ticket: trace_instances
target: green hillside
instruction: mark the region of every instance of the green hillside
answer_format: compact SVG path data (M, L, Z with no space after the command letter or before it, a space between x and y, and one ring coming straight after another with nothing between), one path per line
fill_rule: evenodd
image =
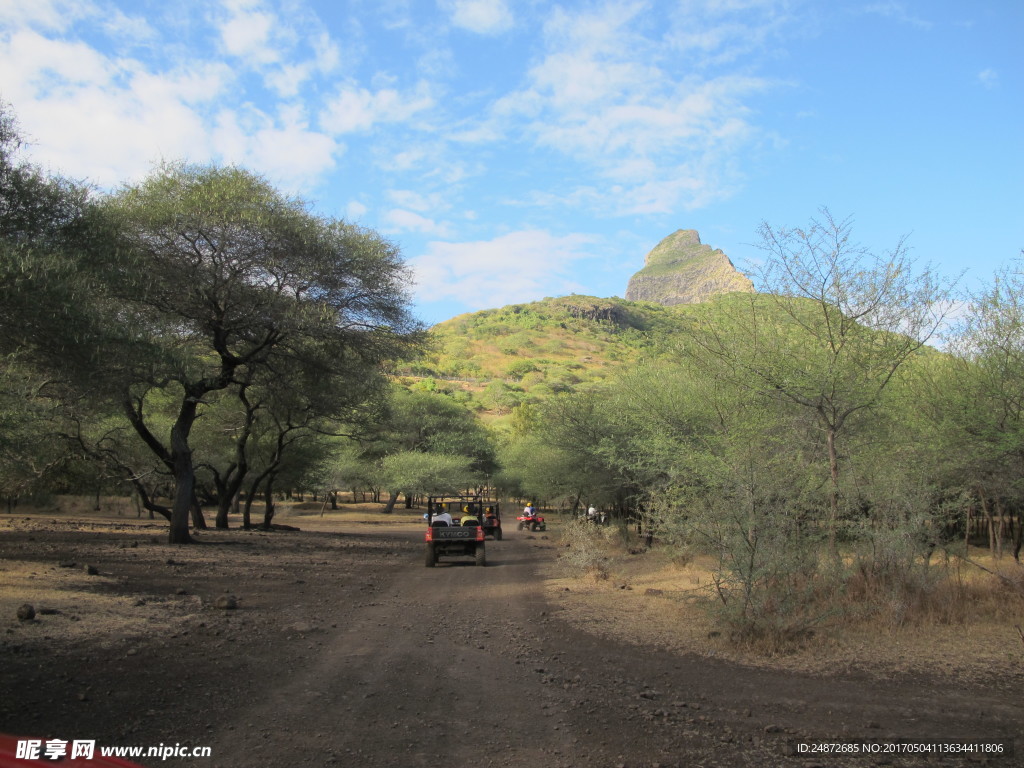
M700 317L724 330L750 317L751 294L733 293L715 296L701 304L667 306L621 299L573 295L459 315L432 328L430 350L398 371L407 386L447 392L486 418L502 418L522 403L537 403L557 393L584 389L608 380L620 367L659 357L667 348L674 347ZM758 316L778 342L800 332L801 324L770 301L756 302ZM814 314L821 309L811 300L797 300L789 305L791 313L805 301L808 325L815 323ZM801 355L813 355L823 351L808 346ZM935 350L924 348L918 355L935 354Z
M573 390L605 379L618 367L654 353L673 334L682 330L693 307L666 307L650 303L574 295L460 315L432 328L432 350L402 371L408 379L451 390L478 409L500 417L521 403L538 401L554 393Z

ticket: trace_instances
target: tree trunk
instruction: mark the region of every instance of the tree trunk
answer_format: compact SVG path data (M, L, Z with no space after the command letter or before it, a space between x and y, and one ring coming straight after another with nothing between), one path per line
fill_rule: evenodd
M827 429L827 444L831 481L829 520L828 531L830 552L837 553L837 529L839 513L839 468L836 444L836 429L830 425Z
M1024 507L1018 511L1018 518L1014 533L1014 549L1013 554L1015 561L1020 562L1020 555L1022 547L1024 544Z
M964 539L965 552L969 552L970 537L970 533L972 521L973 503L969 503L967 506L966 515L966 519Z
M251 508L255 493L255 483L247 495L242 514L243 524L243 530L251 530Z
M271 528L273 518L275 513L275 509L273 501L273 475L267 477L264 493L265 506L263 528L267 530Z
M171 453L175 484L169 531L169 544L188 543L192 541L189 531L189 517L192 509L195 492L195 472L192 460L192 452L188 442L189 433L196 416L197 401L189 396L182 404L178 417L171 431Z
M231 497L225 499L222 495L218 500L218 509L215 518L215 527L218 529L229 529L228 517L233 501Z
M189 531L189 522L192 505L195 478L189 455L175 457L175 493L172 506L169 533L169 544L188 543L192 541Z
M238 514L241 504L240 499L243 483L248 471L247 464L243 461L237 468L230 480L224 484L218 504L215 526L220 529L229 529L228 515L233 511Z
M391 491L389 494L389 500L385 509L384 508L384 513L392 513L400 492L398 491Z
M191 514L193 528L200 530L206 530L208 527L203 513L202 508L197 499L193 497L192 511Z
M991 506L986 496L982 492L981 501L981 505L985 518L989 543L990 553L995 554L996 545L994 536L995 534L995 529Z

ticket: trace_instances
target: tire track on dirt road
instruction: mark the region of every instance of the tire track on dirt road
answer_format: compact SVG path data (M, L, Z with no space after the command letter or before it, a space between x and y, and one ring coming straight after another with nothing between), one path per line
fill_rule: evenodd
M364 603L349 597L330 604L331 584L321 584L321 617L336 629L260 699L241 708L215 741L216 765L226 768L307 765L434 767L503 766L514 768L681 766L900 766L935 764L919 757L878 762L863 756L815 763L792 754L794 741L827 738L976 738L1015 735L1022 709L1013 699L979 690L951 690L940 681L901 682L897 688L878 680L824 679L742 667L708 659L619 644L580 630L559 618L559 606L546 601L541 579L555 549L546 536L521 533L487 544L488 567L480 568L466 558L443 560L436 568L423 568L421 530L393 534L397 555L364 572ZM941 765L964 765L971 761L950 760Z
M529 649L544 641L533 629L547 607L536 574L537 558L529 540L508 538L501 542L488 542L488 567L478 568L468 559L443 559L436 568L423 568L419 534L405 534L401 560L394 569L376 574L372 600L357 607L351 615L331 617L341 631L283 685L237 714L215 751L222 765L282 765L282 756L291 764L383 766L488 765L551 765L572 752L569 733L540 710L552 697L529 662L539 654Z

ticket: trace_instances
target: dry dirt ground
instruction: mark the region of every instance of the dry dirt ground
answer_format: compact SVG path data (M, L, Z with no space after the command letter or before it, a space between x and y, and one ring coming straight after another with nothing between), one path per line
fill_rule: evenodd
M699 624L680 625L680 603L636 574L602 584L566 579L556 566L556 534L515 532L487 545L488 567L478 568L468 559L443 560L436 569L423 568L422 521L407 515L375 518L297 509L280 521L301 527L301 532L206 531L190 546L167 546L163 524L110 514L16 513L0 516L0 732L48 738L95 740L98 745L210 747L211 757L140 759L143 765L256 768L260 766L530 766L727 766L1024 765L1024 750L1013 756L800 756L799 743L905 739L1017 740L1022 751L1021 653L1011 643L981 665L903 665L866 653L834 647L831 654L752 662L708 641ZM21 622L15 613L23 602L35 605L36 619ZM216 607L226 594L238 599L234 609Z

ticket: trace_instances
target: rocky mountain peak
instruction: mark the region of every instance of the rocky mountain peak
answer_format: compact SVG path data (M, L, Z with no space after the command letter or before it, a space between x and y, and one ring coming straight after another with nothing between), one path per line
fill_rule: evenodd
M733 292L753 292L753 285L749 279L736 269L729 258L720 250L701 243L699 233L692 229L680 229L664 239L646 255L644 268L631 277L625 296L629 301L646 301L667 305L699 303L715 295Z

